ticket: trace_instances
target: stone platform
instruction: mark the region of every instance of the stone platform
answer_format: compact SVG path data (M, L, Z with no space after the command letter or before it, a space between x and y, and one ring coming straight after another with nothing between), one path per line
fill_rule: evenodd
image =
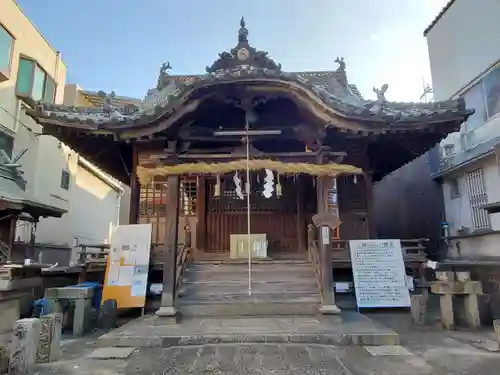
M195 317L185 318L178 324L161 324L157 317L150 316L137 319L121 327L99 337L97 345L101 347L164 347L228 343L310 343L326 345L399 345L399 336L396 332L369 318L356 312L344 312L336 316L284 316L225 318L203 318Z

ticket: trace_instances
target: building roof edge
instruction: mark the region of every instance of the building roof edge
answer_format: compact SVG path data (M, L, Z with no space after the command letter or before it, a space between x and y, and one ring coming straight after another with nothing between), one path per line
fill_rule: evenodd
M444 15L447 11L453 4L456 0L449 0L448 2L442 9L429 25L424 31L423 34L424 37L428 36L427 35L438 22Z

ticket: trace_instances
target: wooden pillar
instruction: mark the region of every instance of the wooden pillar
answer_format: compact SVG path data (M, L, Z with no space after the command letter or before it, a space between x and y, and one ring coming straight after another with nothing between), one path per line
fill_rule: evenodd
M303 203L304 195L303 182L300 178L296 180L296 200L297 208L296 206L297 212L297 229L298 251L301 252L306 250L305 228L304 211L304 201Z
M9 249L8 260L12 260L13 252L13 245L15 241L15 236L17 221L18 219L17 214L16 216L12 216L9 220L9 227L8 240L7 244ZM31 246L31 241L30 244ZM26 256L25 254L24 257Z
M331 240L332 235L331 228L325 226L319 228L320 232L318 238L319 253L321 266L322 304L320 307L320 312L324 314L333 314L340 313L340 309L336 306L333 282L333 275L331 251L332 251ZM333 183L332 178L328 177L319 177L317 180L317 213L323 213L328 211L327 190ZM323 164L324 160L321 152L318 156L318 164Z
M162 317L176 315L175 305L176 265L179 216L179 203L180 177L176 175L174 176L168 176L167 181L167 195L166 193L167 208L165 224L165 232L163 266L163 290L160 309L156 311L156 315Z
M377 232L376 227L374 207L373 196L373 174L366 172L364 178L366 189L365 191L367 203L367 213L368 235L368 239L377 239Z
M196 208L197 212L196 243L196 249L202 251L206 251L206 227L207 205L206 193L207 187L206 179L203 175L198 178L197 194L197 198Z
M140 185L137 179L137 174L138 156L137 147L134 143L133 147L132 164L132 169L130 179L130 194L129 217L129 224L137 224L138 222L139 207L140 193Z

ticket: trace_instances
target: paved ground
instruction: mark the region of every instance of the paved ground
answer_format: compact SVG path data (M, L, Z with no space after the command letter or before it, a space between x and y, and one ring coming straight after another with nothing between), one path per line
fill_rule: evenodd
M74 375L149 374L153 375L166 374L192 374L196 375L235 374L309 374L350 375L497 375L500 364L500 353L492 330L476 332L464 331L445 332L435 327L415 328L405 316L394 316L385 314L374 317L400 333L401 346L328 346L309 344L231 344L184 346L172 348L138 348L126 359L90 359L89 355L98 347L95 338L66 342L63 348L65 353L63 360L52 364L42 365L37 368L38 375Z

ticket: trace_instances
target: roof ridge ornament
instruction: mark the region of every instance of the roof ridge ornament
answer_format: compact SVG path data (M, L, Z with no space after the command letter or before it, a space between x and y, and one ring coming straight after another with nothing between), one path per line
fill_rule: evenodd
M246 25L243 15L240 20L240 27L238 35L238 43L248 43L248 28L247 30Z
M339 66L336 70L337 75L337 79L343 86L347 87L348 82L347 78L346 69L346 64L344 58L345 57L337 57L335 61Z
M244 66L246 70L254 68L261 69L265 69L277 71L281 71L281 64L277 64L274 60L270 59L267 52L258 50L249 45L248 40L248 31L244 17L241 17L240 22L240 28L238 34L238 44L228 52L226 51L218 54L219 56L217 60L210 66L206 67L206 73L212 73L231 70L239 67L241 71Z
M158 77L156 89L160 91L168 85L169 81L169 77L168 70L169 70L173 69L168 60L167 63L163 63L160 69L159 77Z
M382 104L383 103L387 102L387 100L385 96L385 94L389 86L388 84L383 84L380 89L378 89L375 87L373 87L373 91L376 95L377 97L377 101Z

